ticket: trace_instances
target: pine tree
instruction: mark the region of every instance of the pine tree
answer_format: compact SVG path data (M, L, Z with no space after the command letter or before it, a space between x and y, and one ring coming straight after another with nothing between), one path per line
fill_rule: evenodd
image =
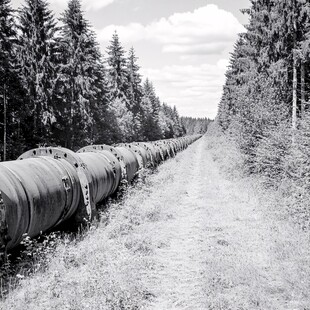
M0 3L0 84L1 114L3 118L3 123L1 124L3 129L1 131L3 139L3 160L6 160L7 156L7 136L8 100L7 101L8 93L8 83L9 77L12 72L11 64L12 56L12 40L16 34L13 27L13 23L12 10L10 6L10 1L6 0L1 0Z
M137 63L138 57L136 57L135 51L133 47L129 51L129 53L126 64L127 63L128 85L129 85L128 92L129 109L133 114L134 120L133 118L134 124L134 140L138 141L143 138L142 128L142 124L143 112L141 104L143 94L142 91L142 81L141 76L139 72L140 68Z
M110 102L109 107L111 112L116 116L117 126L116 130L120 133L119 140L122 142L128 142L134 140L136 127L134 120L134 115L132 111L133 105L130 101L129 80L127 65L127 61L125 56L125 52L119 40L118 34L115 32L112 37L110 44L107 48L107 65L108 63L107 71L108 85L110 96L109 98Z
M310 2L303 0L289 0L284 2L280 1L275 2L272 23L272 32L276 37L277 41L276 48L279 59L285 63L286 68L288 68L286 78L281 79L283 84L279 81L280 86L285 93L284 96L291 111L292 119L292 126L295 130L297 127L297 118L304 114L306 97L305 89L307 81L305 73L307 65L307 60L309 49L309 42L307 37L309 32L310 22Z
M263 142L265 146L267 140L273 136L273 131L280 127L285 127L289 118L291 118L292 127L296 129L298 116L302 115L306 109L305 104L308 97L307 91L309 87L309 78L306 73L309 66L309 2L302 0L274 1L259 0L253 0L251 9L245 11L250 15L250 22L246 33L241 35L236 45L226 77L227 77L221 102L219 107L218 120L223 130L233 133L237 140L242 151L245 155L247 166L251 172L260 160L262 167L265 158L257 157L257 150Z
M184 127L183 127L180 119L179 114L176 108L176 106L174 106L172 112L173 127L174 131L174 137L180 137L184 135L185 133Z
M159 115L159 126L161 130L162 134L162 137L166 139L173 138L174 136L174 131L173 112L171 107L164 103L163 103L160 110Z
M95 125L94 118L98 121L103 117L107 102L107 91L105 83L105 73L98 45L94 33L91 29L89 23L85 20L81 8L81 4L79 0L70 0L66 9L61 18L63 25L60 32L59 49L60 74L57 82L58 98L58 118L61 124L59 134L63 133L63 138L66 147L73 149L98 140L100 124Z
M29 115L28 119L32 125L29 129L28 143L35 145L41 143L46 143L49 141L51 126L55 121L54 108L52 99L54 87L54 80L56 76L55 63L53 62L55 45L55 34L57 30L56 23L52 13L48 8L48 3L44 0L26 0L24 5L19 12L19 32L17 53L19 61L21 75L23 86L27 93Z
M9 0L0 0L0 114L0 130L3 143L0 144L0 148L3 153L3 160L10 159L15 159L21 152L24 146L20 125L24 112L24 108L22 105L24 95L17 69L16 54L16 36L17 36L13 12Z
M142 106L144 113L144 118L143 122L144 128L143 127L144 136L146 140L157 140L162 138L162 132L159 123L160 101L156 95L154 87L150 80L147 78L143 85L143 93Z
M238 99L239 95L238 93L242 85L246 84L248 79L247 74L250 70L249 50L248 43L244 35L242 33L238 39L234 47L234 50L231 56L229 67L226 73L226 80L225 84L223 88L223 94L219 106L218 119L219 123L224 130L228 129L231 123L238 113L240 101Z
M127 95L129 87L128 81L127 60L126 62L125 52L119 40L119 37L116 31L112 37L110 44L107 48L107 54L108 54L107 58L108 68L109 84L111 96L112 99L119 98L123 98L128 106L129 102L127 100Z

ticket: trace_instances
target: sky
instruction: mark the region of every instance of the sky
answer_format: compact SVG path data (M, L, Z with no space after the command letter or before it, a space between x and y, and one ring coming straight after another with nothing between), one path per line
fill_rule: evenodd
M225 73L233 47L239 33L245 31L244 26L247 22L247 17L239 11L250 6L250 0L82 0L82 7L85 13L85 17L94 28L103 54L105 57L107 47L115 30L119 33L120 41L127 52L133 46L139 59L143 80L147 77L151 80L161 101L173 106L175 105L182 116L215 118L217 109L221 97L223 85L225 81ZM66 8L67 0L49 0L50 8L57 18ZM24 0L12 0L13 8L19 8Z

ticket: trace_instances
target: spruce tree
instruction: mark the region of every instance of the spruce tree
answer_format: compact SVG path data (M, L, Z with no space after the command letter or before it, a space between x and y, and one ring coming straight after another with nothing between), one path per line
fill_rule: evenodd
M20 80L18 73L18 64L16 60L16 32L15 21L13 17L13 12L9 0L0 0L0 114L0 122L1 142L0 147L1 151L0 160L14 159L21 153L24 146L24 141L21 129L21 122L24 116L25 108L22 104L24 101L24 95Z
M134 140L136 128L134 120L134 115L132 110L134 105L130 100L129 81L129 76L127 66L127 61L125 56L125 52L119 40L118 34L115 32L112 37L110 44L107 48L107 73L109 93L110 94L109 99L110 102L109 107L111 112L116 116L117 124L116 130L120 133L119 141L124 142L128 142Z
M174 137L180 137L184 135L185 133L184 127L182 125L176 106L174 106L172 112L172 117L174 132Z
M133 118L134 124L134 140L138 141L143 138L142 128L142 124L143 112L141 104L143 94L142 91L142 81L141 76L139 72L140 68L137 62L138 58L136 55L133 46L129 51L126 68L127 66L128 80L128 95L127 95L129 103L128 108L133 114L134 120Z
M120 42L117 32L115 32L112 37L110 44L107 48L107 60L108 68L109 84L111 96L111 99L120 98L124 99L127 105L129 104L127 99L127 95L129 87L128 78L127 63L124 50Z
M55 41L55 34L57 30L56 22L52 13L48 8L48 3L44 0L26 0L24 6L20 9L18 18L19 22L19 33L17 54L19 61L20 70L23 86L27 93L30 126L29 131L28 143L35 145L49 142L51 131L51 126L55 121L55 109L52 98L54 89L54 83L57 73L54 61Z
M14 38L16 34L14 30L13 23L12 10L10 6L10 1L6 0L0 0L0 94L1 120L2 120L1 127L1 135L3 138L3 143L2 147L3 155L3 160L6 160L7 156L7 132L8 108L8 86L9 88L8 82L12 73L12 63L11 65L12 57L12 38Z
M218 119L220 124L225 131L232 132L237 140L241 149L244 154L249 171L254 171L258 161L264 162L263 156L257 157L257 149L269 139L277 128L283 128L287 125L287 121L291 119L292 126L295 130L298 124L297 120L299 116L305 113L308 96L307 91L309 87L309 78L306 72L309 67L309 2L302 0L274 1L259 0L253 0L251 9L245 11L250 15L250 21L246 33L241 35L236 45L226 77L223 95L219 108Z
M175 137L174 136L174 126L172 114L172 108L166 104L164 103L163 103L160 110L159 115L159 125L161 129L162 135L162 137L166 139Z
M93 142L98 139L98 130L94 122L94 118L99 122L106 108L106 100L105 73L98 45L94 33L91 29L89 23L85 19L81 8L81 4L79 0L70 0L66 9L61 18L62 26L60 32L60 37L58 45L60 66L59 70L60 74L57 84L58 96L58 118L61 123L59 134L63 134L62 138L66 147L74 149Z
M143 130L144 136L146 140L151 140L151 141L160 139L163 137L161 129L159 123L160 101L156 95L154 87L150 80L147 78L143 85L143 93L142 106L144 113L144 118L143 123L144 127Z

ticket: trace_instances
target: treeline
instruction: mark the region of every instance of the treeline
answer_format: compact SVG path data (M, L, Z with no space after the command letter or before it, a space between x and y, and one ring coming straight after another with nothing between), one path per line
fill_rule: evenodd
M309 100L310 96L310 2L305 0L251 0L251 8L243 11L250 17L246 33L240 34L234 48L226 78L223 95L219 107L217 121L223 131L235 140L243 155L245 167L247 173L260 175L264 180L265 185L285 189L286 197L294 197L294 205L301 207L310 197L310 134Z
M0 142L1 159L14 159L26 149L40 145L59 145L72 149L94 143L112 143L139 140L154 140L182 136L185 132L176 109L160 102L151 81L147 79L143 82L134 47L127 52L123 48L116 32L113 36L104 56L100 52L96 37L81 8L80 0L69 0L67 8L57 21L46 0L25 0L20 10L14 11L9 0L0 0Z
M207 132L209 124L213 121L212 120L208 118L201 118L185 117L181 117L181 121L185 129L187 134L203 134Z

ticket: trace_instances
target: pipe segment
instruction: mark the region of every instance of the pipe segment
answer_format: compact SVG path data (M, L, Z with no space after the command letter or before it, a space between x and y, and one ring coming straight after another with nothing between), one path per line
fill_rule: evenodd
M116 192L122 182L129 183L144 169L148 167L155 167L165 160L173 157L202 136L196 135L173 139L162 140L151 142L142 142L124 143L113 146L107 145L92 145L84 147L76 153L68 149L60 147L46 147L30 150L21 155L17 160L0 163L0 254L17 246L25 233L33 237L50 230L69 219L79 223L89 222L95 217L99 203Z

